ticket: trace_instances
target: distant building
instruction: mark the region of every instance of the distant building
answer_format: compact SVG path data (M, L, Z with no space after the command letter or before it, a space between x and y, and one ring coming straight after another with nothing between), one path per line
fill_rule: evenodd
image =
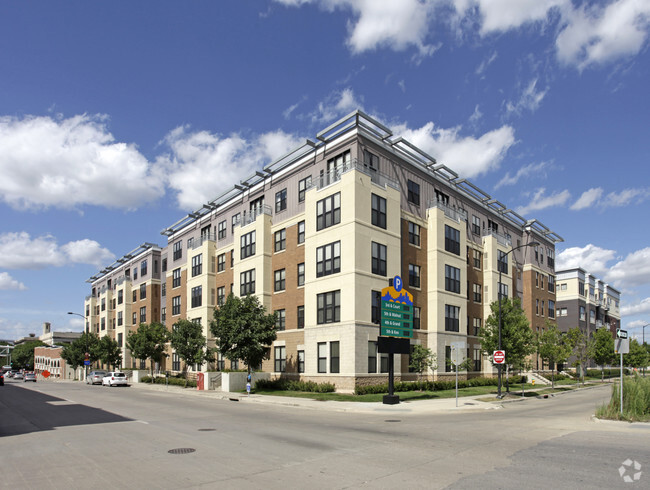
M565 332L572 328L578 327L590 337L597 328L606 327L614 334L620 326L620 301L621 293L617 290L600 279L581 268L574 268L556 272L557 323L560 330Z
M45 372L49 373L48 379L74 379L74 371L68 367L64 359L61 358L62 346L40 346L35 348L34 353L34 371L37 375L41 375Z
M43 342L48 345L53 346L51 345L68 344L73 342L82 336L82 332L55 332L51 331L51 324L48 322L44 322L43 327L43 334L38 338Z

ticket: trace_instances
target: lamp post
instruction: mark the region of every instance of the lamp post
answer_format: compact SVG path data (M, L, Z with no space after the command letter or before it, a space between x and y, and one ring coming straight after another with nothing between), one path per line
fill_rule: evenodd
M650 326L650 322L649 324L643 325L642 330L642 342L644 350L646 350L646 354L647 352L647 350L645 344L645 328L649 326ZM648 364L647 360L644 364L643 371L643 375L645 378L646 374L646 368L645 364Z
M500 264L498 264L499 272L499 276L497 288L498 290L498 305L499 309L498 330L498 350L502 351L502 338L501 334L502 326L502 316L501 299L502 295L501 291L502 287L501 280L502 282L502 268ZM520 245L511 249L500 257L502 260L515 250L526 247L537 246L541 244L535 241L529 243ZM498 364L498 391L497 398L502 399L502 364Z
M88 330L86 326L86 317L83 315L78 313L72 312L67 312L68 315L75 315L80 317L84 319L84 332L86 336L85 338L86 342L86 354L89 354L88 349L89 351L88 340L88 334L89 334ZM85 376L87 379L88 373L88 366L87 366L84 361L84 370Z

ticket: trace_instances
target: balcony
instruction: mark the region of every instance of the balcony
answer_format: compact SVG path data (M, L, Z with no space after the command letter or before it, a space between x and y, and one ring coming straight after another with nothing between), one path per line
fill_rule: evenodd
M242 219L239 223L240 226L243 227L256 221L257 217L263 215L267 215L272 216L272 210L271 206L267 205L262 206L251 209L249 213L244 215Z
M436 199L433 199L429 201L427 209L436 208L441 210L444 212L445 216L459 223L463 221L467 220L467 212L462 209L456 209L449 206L443 202Z
M356 170L370 177L372 182L383 187L390 187L399 191L400 189L399 183L393 179L375 170L371 170L368 166L356 159L344 163L333 170L313 180L310 188L315 188L319 190L341 180L342 175L352 170Z
M484 238L486 236L491 236L496 238L498 244L505 247L509 248L512 246L512 242L511 238L508 237L492 230L488 230L483 234Z
M200 247L205 243L209 241L217 242L217 237L216 233L210 233L208 234L201 235L198 239L194 240L191 249L192 250L196 249Z

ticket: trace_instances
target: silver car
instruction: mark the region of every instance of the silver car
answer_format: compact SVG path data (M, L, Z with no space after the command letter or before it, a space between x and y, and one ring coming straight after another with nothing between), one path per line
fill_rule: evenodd
M31 372L26 372L24 375L24 382L31 381L35 382L37 381L35 373Z
M122 372L109 372L103 377L102 382L102 386L127 386L128 383L126 374Z
M98 384L102 384L102 380L105 375L106 377L107 371L103 370L94 370L96 371L92 371L87 375L86 379L86 383L91 385Z

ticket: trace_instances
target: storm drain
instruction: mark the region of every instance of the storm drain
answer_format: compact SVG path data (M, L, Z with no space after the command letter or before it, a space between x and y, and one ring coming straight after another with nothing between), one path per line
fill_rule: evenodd
M198 429L198 431L208 432L215 431L217 430L213 428L200 428L202 429Z
M192 453L196 451L194 448L176 448L168 451L168 453L173 454L187 454Z

